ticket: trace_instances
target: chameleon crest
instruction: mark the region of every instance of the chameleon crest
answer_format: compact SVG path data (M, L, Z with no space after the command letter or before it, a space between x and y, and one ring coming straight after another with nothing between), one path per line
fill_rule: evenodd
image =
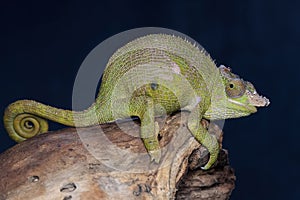
M195 138L208 149L211 157L203 169L209 169L216 161L219 150L219 145L215 137L209 134L207 130L201 125L200 120L204 118L212 120L241 117L256 112L256 107L269 105L269 100L259 95L250 82L244 81L224 66L217 67L211 58L205 51L200 49L186 40L176 36L161 34L153 34L135 39L116 51L109 61L104 72L98 96L95 101L87 110L79 111L63 110L30 100L19 100L8 106L4 115L4 125L11 138L18 142L25 140L41 133L47 132L48 128L47 120L51 120L65 125L81 127L110 122L132 116L138 116L141 122L141 137L152 161L159 162L161 155L157 135L158 129L154 116L172 113L179 110L188 110L190 114L188 120L188 128Z

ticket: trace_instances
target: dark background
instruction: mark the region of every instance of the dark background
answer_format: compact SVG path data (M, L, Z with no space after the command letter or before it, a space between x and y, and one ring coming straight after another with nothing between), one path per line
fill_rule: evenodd
M235 169L237 179L236 186L231 199L238 200L269 199L300 199L300 152L299 143L300 135L297 129L299 110L299 66L298 62L300 49L300 1L259 0L231 1L202 0L132 1L103 1L53 0L51 1L8 1L0 3L0 83L1 87L0 110L1 115L8 104L18 99L34 99L58 107L71 109L72 103L72 90L77 71L86 55L97 45L107 38L122 31L139 27L152 26L170 28L186 34L198 41L208 51L218 64L222 63L232 67L235 72L253 83L259 92L270 98L272 104L267 108L260 109L259 112L246 118L227 120L225 124L224 147L229 150L231 164ZM1 152L15 144L7 135L1 122L0 131ZM62 128L58 125L52 125L51 129Z

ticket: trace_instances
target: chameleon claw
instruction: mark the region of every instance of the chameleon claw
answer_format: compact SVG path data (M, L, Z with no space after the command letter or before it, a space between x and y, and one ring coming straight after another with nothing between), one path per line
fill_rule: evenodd
M150 158L151 162L157 163L157 165L160 161L161 157L161 151L159 150L155 150L153 151L149 151Z
M159 133L160 129L159 125L157 121L156 120L154 126L155 124L155 136L157 137Z
M206 170L210 169L211 165L210 167L207 163L205 166L201 167L202 170Z
M214 149L209 149L210 151L210 156L208 162L202 167L200 168L203 170L207 170L211 168L215 163L218 157L219 149L217 145L216 147L218 148Z
M215 161L214 160L212 164L211 160L211 158L205 165L201 167L202 170L206 170L210 169L212 165L213 165Z

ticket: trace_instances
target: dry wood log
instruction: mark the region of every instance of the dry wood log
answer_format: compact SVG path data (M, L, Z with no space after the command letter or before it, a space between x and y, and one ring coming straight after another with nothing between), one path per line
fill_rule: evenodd
M50 199L64 200L121 199L197 199L214 200L228 199L234 187L235 179L233 170L229 165L226 150L221 150L216 166L207 171L200 170L200 166L204 165L208 159L208 151L195 140L186 127L187 113L182 112L166 118L161 117L157 119L160 129L159 135L162 152L162 158L159 164L151 163L148 155L139 136L139 127L136 121L119 122L77 129L69 128L43 134L14 146L0 155L0 200L11 199L33 200ZM221 144L222 138L222 132L218 126L203 120L202 123L209 128L211 133L216 135Z

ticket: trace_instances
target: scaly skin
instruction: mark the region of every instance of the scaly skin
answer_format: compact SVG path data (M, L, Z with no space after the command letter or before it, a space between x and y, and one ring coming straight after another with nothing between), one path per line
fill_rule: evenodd
M224 66L217 68L208 54L189 42L181 38L173 36L160 34L153 34L134 40L118 50L110 59L104 73L100 90L95 102L91 107L84 111L78 112L54 108L31 100L21 100L9 105L4 114L4 124L11 138L18 142L47 131L48 127L46 119L69 126L81 127L114 121L118 119L133 116L139 117L141 121L141 136L152 160L159 162L161 156L157 137L158 126L154 119L156 115L169 114L178 110L187 110L191 112L188 121L188 128L197 140L210 151L210 159L203 169L209 169L217 159L219 149L219 145L215 137L209 134L207 130L201 125L200 120L204 118L211 120L233 118L245 116L255 112L257 106L265 106L269 105L269 100L257 94L252 84L241 79Z

